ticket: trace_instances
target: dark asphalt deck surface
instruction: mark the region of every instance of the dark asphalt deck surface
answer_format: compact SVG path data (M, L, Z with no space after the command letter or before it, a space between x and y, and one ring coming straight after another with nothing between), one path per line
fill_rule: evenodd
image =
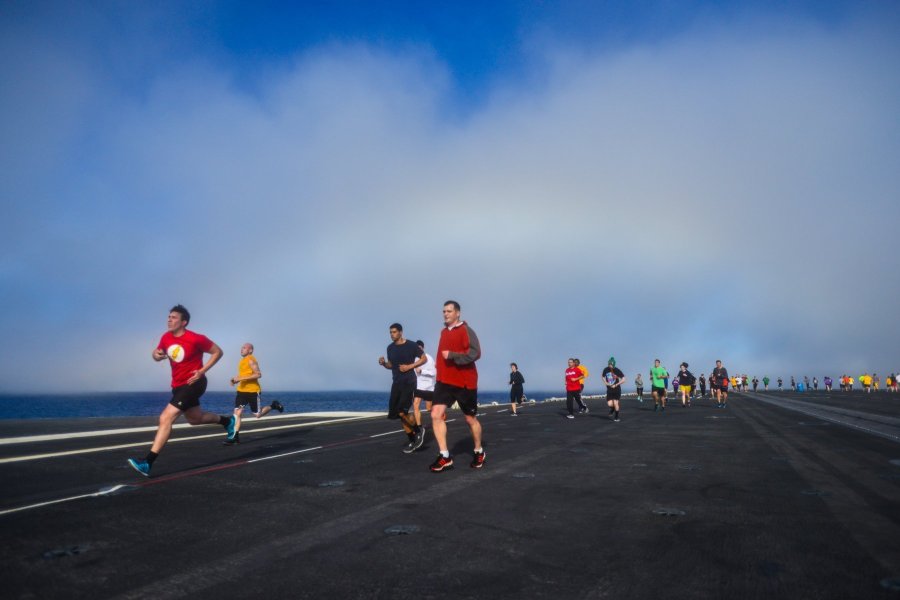
M672 402L663 414L627 398L619 424L608 420L604 401L590 401L591 414L565 420L563 402L526 406L519 417L510 417L506 406L482 407L487 460L483 470L469 469L471 442L461 417L448 424L457 468L436 475L426 469L437 453L430 433L422 450L409 456L399 450L405 439L394 422L376 418L324 423L325 419L294 416L245 423L240 446L224 447L221 426L182 429L161 455L149 480L137 475L124 460L146 454L153 431L9 444L11 436L154 426L154 419L0 422L0 518L3 598L519 598L785 598L900 598L900 394L771 393L733 395L726 410L706 400L684 409ZM16 457L128 445L136 446L25 460ZM115 493L90 496L122 484Z

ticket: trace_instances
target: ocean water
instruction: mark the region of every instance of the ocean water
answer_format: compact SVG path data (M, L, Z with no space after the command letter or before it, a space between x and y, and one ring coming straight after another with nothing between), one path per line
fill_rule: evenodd
M0 394L0 419L81 418L98 417L157 416L172 397L168 391L154 392L88 393L80 394ZM285 406L286 412L306 413L328 411L387 412L388 390L371 392L361 391L297 392L265 392L262 399L265 404L277 399ZM228 414L232 411L235 394L231 391L223 392L209 391L201 398L201 407L207 411ZM479 392L479 404L508 403L508 391L498 392ZM527 397L541 400L554 394L539 393Z

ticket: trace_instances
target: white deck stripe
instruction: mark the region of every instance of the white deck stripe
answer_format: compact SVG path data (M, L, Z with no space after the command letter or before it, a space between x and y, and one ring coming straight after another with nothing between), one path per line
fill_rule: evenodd
M156 431L157 425L141 427L66 433L26 436L7 438L0 438L0 445L42 442L126 434L152 431ZM262 418L267 420L284 419L301 417L322 418L337 418L352 417L367 418L387 415L386 413L374 412L346 412L337 411L333 412L295 413L287 415L268 415ZM172 429L181 429L195 427L187 423L174 424ZM257 418L243 418L242 421L249 422L255 422Z
M12 457L0 459L0 464L3 464L58 457L99 452L141 446L146 446L153 440L146 440L141 442L55 452ZM353 418L342 418L277 426L253 428L253 432L262 432L286 429L292 429L326 424L350 422L370 418L370 413L362 413L366 416L357 416L361 413L347 413L357 415ZM214 437L222 437L222 432L198 435L180 438L170 439L168 443L174 443ZM144 428L128 430L129 433L144 431ZM377 417L382 413L375 413ZM155 431L155 427L150 430Z

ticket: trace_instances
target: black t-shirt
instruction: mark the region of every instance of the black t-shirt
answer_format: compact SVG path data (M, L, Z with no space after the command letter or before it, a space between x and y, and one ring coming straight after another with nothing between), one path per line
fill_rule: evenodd
M624 373L619 369L615 367L611 367L607 366L603 371L601 377L605 383L608 388L612 387L616 382L624 378Z
M407 340L402 344L398 344L394 342L387 347L387 360L391 363L392 367L393 381L398 382L416 382L416 374L414 368L401 374L399 367L406 364L412 364L425 353L416 343Z
M510 372L510 382L513 387L521 387L525 381L523 376L520 371Z
M727 388L728 384L728 375L727 370L723 367L713 369L711 379L715 381L716 385L720 387Z
M696 380L695 376L688 370L680 371L678 376L679 378L679 385L693 386Z

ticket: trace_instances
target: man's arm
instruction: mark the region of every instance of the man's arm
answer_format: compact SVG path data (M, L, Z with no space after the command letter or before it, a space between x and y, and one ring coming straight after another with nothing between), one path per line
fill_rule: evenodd
M193 375L188 379L187 383L192 384L196 382L218 362L222 358L223 353L220 347L212 341L211 343L211 347L206 353L210 354L210 357L201 369L195 371Z
M248 363L252 371L252 374L245 376L236 376L231 378L231 384L234 385L242 381L251 381L260 379L262 376L257 361L252 360Z
M399 370L403 373L410 371L419 367L425 363L427 359L423 353L415 362L407 365L400 365Z
M466 324L465 326L468 338L468 351L465 353L449 352L448 358L452 360L458 365L464 365L472 363L479 359L481 355L480 343L478 338L474 331Z

